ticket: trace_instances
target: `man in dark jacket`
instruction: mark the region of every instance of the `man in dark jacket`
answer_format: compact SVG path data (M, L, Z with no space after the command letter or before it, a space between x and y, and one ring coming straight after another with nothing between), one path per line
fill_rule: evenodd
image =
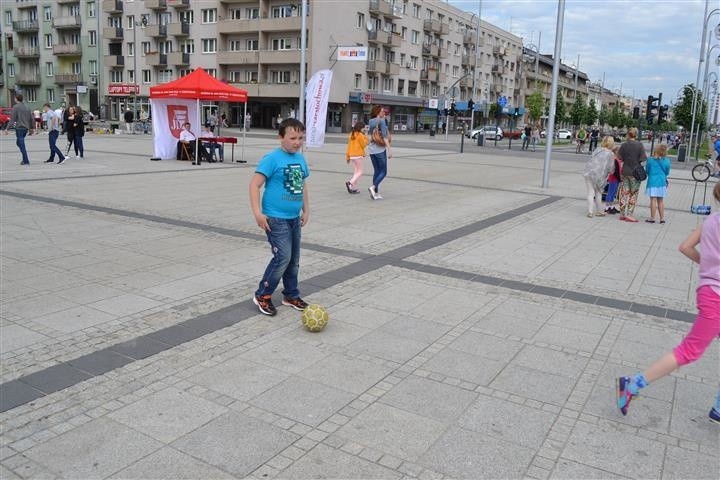
M134 119L134 115L132 111L128 108L127 108L124 114L124 119L126 126L127 133L134 133L133 126Z
M16 140L16 144L21 152L22 158L21 165L29 165L29 159L25 144L25 136L34 134L35 128L35 122L31 111L23 102L23 96L20 92L15 95L16 102L12 110L11 118L7 125L5 132L7 135L7 131L11 125L15 124Z

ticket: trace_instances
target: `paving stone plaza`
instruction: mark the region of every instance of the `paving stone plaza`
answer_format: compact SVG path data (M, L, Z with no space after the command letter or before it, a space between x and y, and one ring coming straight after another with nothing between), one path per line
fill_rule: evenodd
M614 377L635 373L676 345L694 318L697 268L677 251L678 244L704 219L688 212L693 191L688 168L673 163L666 225L619 222L616 217L587 218L582 158L560 147L553 156L551 188L541 189L543 153L467 145L460 155L459 140L413 136L397 139L380 202L369 199L369 160L359 196L346 194L345 135L330 135L325 148L307 151L311 218L303 233L300 286L303 299L326 306L331 318L324 332L310 333L302 329L299 312L278 305L277 317L261 316L250 300L271 253L248 205L248 183L261 156L278 144L272 132L253 132L234 154L247 162L196 165L172 160L153 162L150 135L87 135L86 158L47 166L47 135L29 137L30 167L20 166L13 135L0 136L1 290L0 478L133 479L338 479L617 478L716 479L720 470L720 429L706 418L717 392L720 357L717 343L697 362L648 387L623 417L615 408ZM648 218L648 198L641 192L637 218Z

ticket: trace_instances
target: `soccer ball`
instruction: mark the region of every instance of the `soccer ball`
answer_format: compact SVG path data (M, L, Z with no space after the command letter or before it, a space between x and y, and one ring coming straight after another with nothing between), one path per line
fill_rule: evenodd
M302 323L306 329L312 332L318 332L324 329L329 319L328 311L323 306L316 304L310 304L302 311Z

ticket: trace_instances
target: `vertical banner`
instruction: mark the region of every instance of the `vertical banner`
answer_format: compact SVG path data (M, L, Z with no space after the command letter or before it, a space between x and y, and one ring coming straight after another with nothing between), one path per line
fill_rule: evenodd
M167 98L155 99L150 99L151 106L154 142L154 156L163 159L175 159L177 152L177 143L184 123L189 122L191 126L191 131L198 137L202 129L202 125L196 125L199 111L196 100Z
M309 147L321 147L324 143L327 114L328 101L333 71L328 69L318 71L312 76L308 82L306 89L306 145Z

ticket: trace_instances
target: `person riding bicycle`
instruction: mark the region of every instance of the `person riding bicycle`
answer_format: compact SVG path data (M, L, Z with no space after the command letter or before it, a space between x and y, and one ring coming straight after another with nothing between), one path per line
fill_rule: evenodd
M576 151L578 152L582 152L583 151L583 147L587 138L587 133L583 126L576 134L575 138L577 143L577 147Z

